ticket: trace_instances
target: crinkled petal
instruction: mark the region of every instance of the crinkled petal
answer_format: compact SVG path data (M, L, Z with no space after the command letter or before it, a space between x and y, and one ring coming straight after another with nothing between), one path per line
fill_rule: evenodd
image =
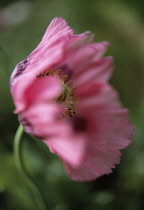
M69 59L71 59L70 63L71 62L72 62L76 59L71 58L73 57L72 54L73 53L75 58L76 58L75 55L76 52L77 54L77 50L80 50L82 46L91 45L93 44L90 44L94 37L94 35L89 31L87 31L83 33L82 34L69 36L69 41L66 46L66 52L68 53L69 57Z
M64 19L60 18L54 18L53 20L47 29L43 38L39 45L36 48L30 55L16 66L12 74L10 79L11 87L11 91L15 83L14 83L17 77L24 73L34 71L36 75L52 67L62 60L63 59L64 47L66 44L67 40L69 40L69 35L73 35L73 30L69 27Z
M134 132L134 127L131 125L130 124L129 120L128 111L125 109L115 109L110 108L112 109L99 109L94 113L97 123L97 131L95 134L96 144L107 146L113 149L122 149L129 145L131 143L131 139Z
M18 79L19 81L20 76L24 77L24 75L28 73L32 73L34 78L39 74L49 69L58 64L58 63L63 61L64 57L64 48L66 40L61 39L57 39L53 44L52 46L49 46L49 43L46 43L43 48L42 46L36 48L29 56L18 64L15 68L12 74L10 80L11 86L11 90L12 92L12 88L15 84Z
M110 146L113 149L121 149L127 146L131 143L131 139L134 132L134 127L130 124L129 120L128 111L125 109L121 108L121 105L118 99L117 93L108 85L101 83L100 84L96 83L94 84L89 84L89 88L86 84L83 88L78 89L77 93L79 98L79 102L77 105L77 111L81 116L89 118L89 124L90 130L88 134L95 138L95 141L91 143L94 144L94 143L106 146Z
M66 162L64 162L64 165L67 173L73 181L90 181L95 179L104 174L108 174L112 172L112 168L114 168L116 163L117 164L118 164L120 160L121 153L118 151L113 150L109 148L100 146L98 145L96 146L95 144L95 148L89 147L87 151L87 153L85 159L81 162L81 166L74 168L73 166Z
M93 81L97 82L96 81L100 83L101 82L107 82L109 79L113 70L113 61L112 57L106 57L95 61L91 63L89 61L89 65L85 66L83 69L83 71L80 71L76 74L75 79L75 84L76 86L80 86L80 85Z
M43 42L47 41L52 38L55 39L57 37L65 35L72 35L73 33L73 31L64 19L60 17L57 17L53 19L47 29L43 37L42 41L45 41Z
M73 67L73 68L77 75L78 75L90 66L95 62L101 58L101 57L105 52L107 48L108 44L108 42L102 42L100 43L96 43L84 45L82 45L78 48L75 48L75 46L74 44L74 49L76 49L76 50L71 51L68 57L68 58L67 62L71 64Z

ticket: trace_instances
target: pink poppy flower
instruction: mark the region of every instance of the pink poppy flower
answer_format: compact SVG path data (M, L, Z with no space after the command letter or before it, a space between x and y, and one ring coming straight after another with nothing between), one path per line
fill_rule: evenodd
M108 174L112 172L112 168L119 163L121 154L119 150L124 148L130 144L134 129L130 124L127 110L122 108L118 98L117 92L107 83L111 75L113 67L112 57L102 57L105 52L108 45L108 42L95 43L91 43L93 36L88 32L75 36L73 30L69 27L64 19L60 18L54 18L47 29L40 43L34 51L24 60L17 65L12 73L10 81L11 85L11 91L16 108L15 113L18 113L20 123L22 124L26 132L44 141L47 145L52 153L57 154L62 160L67 173L73 181L86 181L93 180L104 174Z

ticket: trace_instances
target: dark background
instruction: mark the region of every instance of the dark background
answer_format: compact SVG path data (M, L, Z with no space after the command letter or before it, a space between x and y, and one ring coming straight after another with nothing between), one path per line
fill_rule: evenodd
M74 29L76 34L89 30L96 34L94 41L101 41L108 40L111 44L108 50L107 54L113 56L115 61L115 70L110 83L118 90L123 106L129 109L131 121L136 127L136 132L132 144L127 148L122 151L121 164L114 169L112 174L104 176L93 182L81 183L72 182L66 175L61 162L55 155L51 154L46 146L40 141L32 139L26 133L24 137L24 156L25 164L30 173L36 180L40 188L46 202L48 209L53 210L122 210L144 210L144 140L143 142L144 131L143 127L144 121L144 89L143 85L144 81L144 1L142 0L46 0L17 1L1 0L0 2L0 210L35 210L36 207L26 183L18 172L15 165L13 153L13 140L18 124L17 116L13 114L14 107L9 88L9 77L14 68L17 63L27 57L40 41L44 33L47 26L54 17L60 16L66 19L70 26Z

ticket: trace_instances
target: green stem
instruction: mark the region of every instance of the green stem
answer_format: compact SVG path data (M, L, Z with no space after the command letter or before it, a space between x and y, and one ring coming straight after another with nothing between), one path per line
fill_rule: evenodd
M34 196L37 207L38 210L47 210L43 199L39 189L38 187L31 176L30 176L25 167L23 161L22 154L22 150L23 140L22 142L23 128L21 124L20 124L15 135L14 142L14 152L16 165L19 171L20 171L28 185L32 191Z

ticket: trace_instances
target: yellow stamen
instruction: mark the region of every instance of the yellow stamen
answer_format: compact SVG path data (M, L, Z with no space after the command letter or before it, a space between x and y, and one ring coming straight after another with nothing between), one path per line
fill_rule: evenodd
M60 95L56 100L57 103L60 103L65 105L65 111L62 113L60 118L63 119L67 119L72 117L76 114L75 109L75 103L77 103L75 95L76 86L75 88L73 85L72 79L68 81L68 75L62 75L62 69L57 70L53 68L50 69L37 75L37 79L38 78L40 79L48 76L52 76L57 75L59 78L59 80L63 88L62 88L63 90Z

